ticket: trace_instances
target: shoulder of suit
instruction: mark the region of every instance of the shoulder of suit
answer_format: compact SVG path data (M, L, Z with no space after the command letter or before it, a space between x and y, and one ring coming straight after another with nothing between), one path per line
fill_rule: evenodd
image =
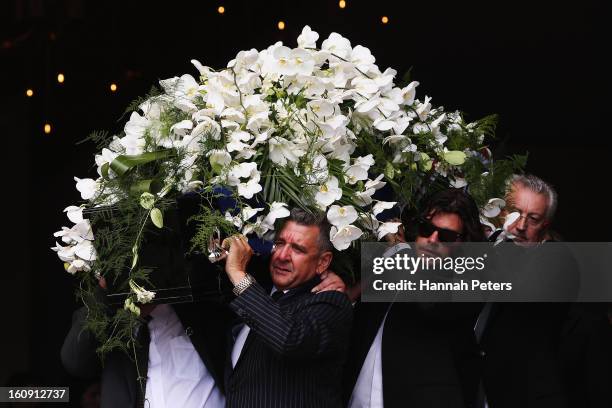
M333 290L318 292L307 297L305 302L309 304L326 303L334 305L340 307L344 307L353 308L350 301L345 293Z

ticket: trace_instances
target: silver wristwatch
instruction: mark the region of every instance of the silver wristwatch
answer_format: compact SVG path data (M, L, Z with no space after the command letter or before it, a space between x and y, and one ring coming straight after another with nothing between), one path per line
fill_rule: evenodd
M255 282L255 280L251 275L247 274L234 286L233 291L233 293L237 296L238 296L242 293L250 286Z

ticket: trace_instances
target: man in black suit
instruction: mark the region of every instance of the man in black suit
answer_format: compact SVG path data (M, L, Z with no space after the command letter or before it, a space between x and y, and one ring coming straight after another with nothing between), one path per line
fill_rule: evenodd
M355 319L344 385L345 400L350 408L399 407L433 408L438 407L464 407L475 398L478 384L478 350L474 336L473 329L481 304L472 303L358 303L355 310ZM427 202L421 216L405 227L410 232L416 224L416 251L429 256L446 256L444 242L474 242L484 240L477 207L472 198L461 190L449 189L436 194Z
M492 408L537 407L563 408L567 406L567 398L562 376L558 351L562 324L566 317L569 307L568 303L533 303L490 303L485 306L476 327L476 332L482 349L484 394L487 398L479 403ZM509 181L506 196L507 207L505 211L518 213L519 217L508 228L516 247L508 249L516 252L514 257L504 260L505 267L520 274L522 287L526 291L547 287L546 280L560 287L563 280L568 280L566 287L570 290L575 290L578 283L572 275L572 259L565 253L559 253L557 268L551 265L547 258L545 266L540 264L538 244L551 240L549 229L557 204L557 194L551 186L535 176L514 175Z
M485 400L480 405L495 408L534 407L538 408L589 407L610 406L612 398L608 385L612 379L609 362L611 358L610 328L607 324L603 308L556 302L533 302L529 303L495 303L486 305L479 319L476 329L483 355L483 380ZM557 206L557 194L551 185L534 175L514 175L509 179L506 196L507 212L516 212L520 216L508 228L516 245L517 256L507 267L516 269L524 277L522 284L526 290L548 287L553 281L556 289L563 289L566 299L576 295L579 283L577 264L567 250L559 247L558 256L552 257L548 254L543 265L540 261L543 247L538 246L555 240L550 228Z
M216 302L197 302L171 305L167 304L155 305L147 304L140 307L143 320L136 335L138 343L137 364L123 351L113 351L101 362L95 350L100 345L92 332L83 328L88 310L84 307L74 312L72 326L64 342L61 352L62 363L70 374L82 378L94 378L101 376L101 407L114 408L153 407L193 407L220 408L224 407L223 377L225 346L224 334L232 317L226 307Z
M313 293L312 289L320 282L319 275L326 271L332 259L331 245L329 239L330 228L324 214L312 214L294 208L275 238L275 246L270 262L270 272L273 284L272 295L247 273L247 265L253 252L243 236L235 236L226 241L230 246L225 268L228 276L234 285L235 298L229 305L244 324L235 328L231 359L232 369L227 373L226 390L228 407L341 407L341 376L352 318L352 308L347 296L339 291Z

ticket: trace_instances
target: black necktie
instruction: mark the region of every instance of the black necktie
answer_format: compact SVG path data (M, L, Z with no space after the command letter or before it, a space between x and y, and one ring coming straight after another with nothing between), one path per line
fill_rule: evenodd
M274 301L277 302L284 296L284 292L282 291L278 291L278 290L273 293L272 294L271 296Z

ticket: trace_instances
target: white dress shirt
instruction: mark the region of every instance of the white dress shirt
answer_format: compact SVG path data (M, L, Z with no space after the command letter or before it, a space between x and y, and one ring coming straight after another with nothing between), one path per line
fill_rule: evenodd
M185 331L183 326L172 306L163 304L157 306L151 313L152 319L148 324L150 335L149 358L146 389L146 398L149 404L144 405L153 408L169 408L173 407L198 408L222 408L225 404L225 398L216 385L212 376L202 361Z
M349 408L381 408L384 406L383 401L382 361L382 339L383 331L388 311L388 309L375 337L375 338L368 352L361 369L349 402Z

